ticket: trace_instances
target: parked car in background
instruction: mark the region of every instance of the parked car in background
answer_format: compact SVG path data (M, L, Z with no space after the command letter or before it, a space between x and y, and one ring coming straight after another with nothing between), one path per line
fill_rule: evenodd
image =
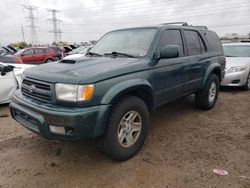
M223 86L234 86L241 87L245 90L250 90L250 43L243 43L239 42L237 43L231 43L223 44L224 51L226 56L226 73L224 78L221 84Z
M48 139L74 140L96 138L100 146L101 151L116 160L127 160L138 152L144 143L150 125L149 116L151 111L164 104L190 94L195 94L195 103L197 107L206 110L212 109L216 103L219 92L220 83L224 75L225 57L218 35L204 27L189 26L185 23L179 26L172 23L156 26L125 29L110 32L103 36L88 53L85 58L77 60L64 60L54 63L41 65L30 69L24 72L25 77L20 90L16 91L10 106L12 116L15 120L28 129Z
M76 59L84 57L87 53L88 51L91 47L87 46L83 46L79 47L75 49L71 52L70 52L68 56L64 57L64 59Z
M9 103L11 98L13 94L16 90L18 87L18 83L16 79L13 71L13 67L0 62L0 104Z
M59 60L63 58L64 56L63 52L64 54L64 50L62 48L55 46L54 47L50 47L56 54L56 56L58 59Z
M28 48L20 50L19 51L12 55L7 55L3 57L0 57L0 61L6 63L18 63L23 64L21 63L28 64L37 64L53 62L53 61L58 60L58 59L55 52L50 48Z

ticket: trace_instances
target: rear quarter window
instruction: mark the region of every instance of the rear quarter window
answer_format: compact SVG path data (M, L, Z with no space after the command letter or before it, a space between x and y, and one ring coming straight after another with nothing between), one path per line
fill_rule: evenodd
M223 49L219 38L216 33L215 33L211 31L205 31L204 34L207 40L208 44L209 45L212 52L223 52Z

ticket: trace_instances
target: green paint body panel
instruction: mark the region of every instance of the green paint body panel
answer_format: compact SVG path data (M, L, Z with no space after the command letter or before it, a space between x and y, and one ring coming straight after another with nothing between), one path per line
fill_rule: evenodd
M208 45L207 38L203 42L207 47L207 51L201 55L189 56L186 47L185 38L183 34L183 29L194 30L204 37L203 33L209 31L196 27L167 25L154 27L158 30L156 33L149 50L146 56L136 58L114 57L86 57L77 61L73 64L62 63L58 62L42 65L26 70L24 74L26 78L48 83L53 86L52 89L55 94L54 87L55 83L82 84L95 84L95 89L94 94L91 100L83 102L65 102L57 100L51 104L38 102L22 95L22 91L18 90L13 97L10 107L13 118L25 127L49 139L64 139L75 140L99 137L104 133L106 128L112 106L116 100L125 95L137 91L149 98L152 103L152 109L181 97L198 91L202 89L210 74L218 69L222 78L224 77L225 59L223 51L214 54ZM177 29L181 31L183 39L184 49L184 57L165 59L158 59L156 58L159 53L158 44L163 32L169 29ZM67 134L64 135L54 134L49 130L49 125L65 127ZM19 116L23 116L26 120L19 119Z

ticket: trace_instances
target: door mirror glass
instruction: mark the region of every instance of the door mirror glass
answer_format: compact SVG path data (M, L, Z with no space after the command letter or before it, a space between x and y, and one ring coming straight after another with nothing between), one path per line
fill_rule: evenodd
M179 57L179 50L177 45L168 45L164 46L160 51L160 55L159 56L160 60L162 58L175 58Z

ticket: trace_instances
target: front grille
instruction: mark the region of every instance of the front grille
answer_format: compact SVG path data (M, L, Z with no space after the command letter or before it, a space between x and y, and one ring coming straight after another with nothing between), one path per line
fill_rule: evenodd
M52 102L52 88L50 84L48 83L35 80L33 80L25 78L22 83L22 86L21 90L23 95L27 97L41 102L50 103Z

